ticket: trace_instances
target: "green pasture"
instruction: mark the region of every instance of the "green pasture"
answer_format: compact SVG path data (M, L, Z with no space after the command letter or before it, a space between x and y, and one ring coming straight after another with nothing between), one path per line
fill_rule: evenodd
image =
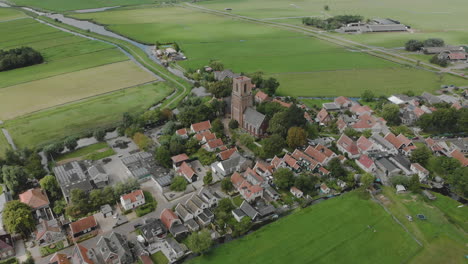
M3 157L4 157L6 150L10 149L10 146L7 141L4 135L0 129L0 158Z
M46 10L59 11L64 11L85 9L89 9L105 7L119 6L134 5L145 4L149 4L157 2L156 0L9 0L9 1L21 6L29 6L37 8Z
M104 142L100 142L100 143L93 144L76 150L62 155L56 158L55 161L57 162L66 161L62 163L64 163L68 160L75 159L86 159L91 156L100 153L102 153L109 150L113 152L113 151L109 146L108 144Z
M10 20L22 18L27 16L22 12L13 9L7 8L0 8L0 22L2 22Z
M376 203L370 200L363 200L357 196L357 192L353 192L307 208L299 211L266 226L240 239L220 246L204 255L189 262L206 264L215 263L336 263L402 263L412 257L420 248L416 242Z
M115 126L121 119L123 112L140 113L162 100L174 90L163 83L154 83L132 88L122 90L80 101L49 109L7 121L3 126L7 128L12 136L16 144L20 147L33 147L41 145L69 136L76 135L80 135L98 127L104 127Z

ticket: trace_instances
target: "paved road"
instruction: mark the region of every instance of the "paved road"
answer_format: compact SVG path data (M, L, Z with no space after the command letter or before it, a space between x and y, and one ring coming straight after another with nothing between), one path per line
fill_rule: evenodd
M2 131L8 143L9 143L13 150L17 150L17 148L14 142L7 129L3 128L2 127Z

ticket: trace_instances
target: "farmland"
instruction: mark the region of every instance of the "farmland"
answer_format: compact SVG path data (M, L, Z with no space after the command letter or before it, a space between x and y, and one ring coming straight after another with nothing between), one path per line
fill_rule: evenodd
M141 113L170 94L174 90L163 83L154 83L130 88L95 97L81 101L72 103L24 116L5 122L4 127L8 129L18 147L35 146L42 145L70 135L74 135L81 136L86 133L97 127L105 127L114 126L121 121L121 117L124 112Z
M17 5L25 6L29 6L41 9L56 11L64 11L86 9L100 8L104 7L119 6L131 5L148 4L158 2L155 0L10 0L9 2L15 3Z
M0 22L2 22L17 19L26 17L27 16L23 13L19 11L11 9L4 8L0 8Z
M279 93L283 95L306 96L332 96L336 95L359 96L363 87L362 79L368 80L377 94L388 94L394 91L406 91L413 88L417 94L424 90L434 90L441 86L436 81L439 77L435 74L421 70L409 69L388 61L362 53L348 50L303 34L283 30L273 27L205 13L180 7L156 7L152 8L124 9L95 13L73 15L81 19L90 19L106 25L111 30L144 43L167 42L177 41L189 59L179 63L182 67L194 69L206 65L211 59L222 61L226 67L237 72L249 72L262 71L269 76L275 76L280 80L281 86ZM344 76L351 77L349 84L343 85ZM463 80L449 80L455 83L468 84ZM397 79L393 76L402 73Z
M355 192L309 207L284 218L240 239L218 247L202 257L193 260L188 263L287 263L348 263L352 262L367 263L464 263L464 240L466 243L466 233L460 233L457 226L451 223L447 215L432 202L426 204L419 196L411 197L411 195L397 196L393 194L394 189L385 189L385 195L391 200L387 205L400 220L424 245L423 249L376 203L370 200L361 200ZM451 208L443 210L457 210L458 203L447 197L437 195L440 203ZM417 220L409 223L405 215L415 215L423 212L429 219L425 221ZM467 219L467 213L460 210L456 214L464 214L461 219Z
M40 51L46 61L41 64L0 73L1 82L0 86L0 120L11 119L32 112L92 96L142 84L156 80L155 76L145 71L129 60L127 56L111 45L69 34L27 18L0 23L0 33L3 37L0 41L0 49L10 49L26 45Z
M302 210L266 226L259 230L240 239L221 246L204 256L196 259L190 263L311 263L348 263L352 260L358 263L402 263L420 250L418 244L397 224L391 218L379 205L369 200L361 200L356 193L350 193Z

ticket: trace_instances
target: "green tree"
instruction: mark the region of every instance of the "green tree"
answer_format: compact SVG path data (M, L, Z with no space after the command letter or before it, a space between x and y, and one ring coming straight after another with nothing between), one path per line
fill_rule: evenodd
M445 46L445 43L443 39L437 38L428 38L430 39L426 39L423 44L424 44L424 47L441 47Z
M347 174L347 173L345 169L342 165L340 160L337 158L335 158L331 160L328 165L328 169L330 172L331 176L335 178L344 180L346 178Z
M133 140L140 150L148 150L148 149L153 143L153 141L147 136L142 133L138 132L133 135Z
M286 141L289 147L294 149L298 147L303 146L307 143L307 135L305 130L299 127L292 127L288 130L288 134L287 139Z
M172 165L171 155L169 150L165 146L161 146L156 150L155 157L156 161L162 166L166 168L170 168Z
M232 119L229 121L229 128L232 129L237 129L239 127L239 123L236 121L238 120Z
M229 214L230 214L233 209L235 209L235 207L230 198L223 198L219 200L218 205L215 210L217 214L218 213L223 212Z
M67 137L64 142L64 146L68 148L71 152L72 151L76 148L78 144L77 145L77 141L76 137Z
M84 191L80 189L72 189L70 193L70 199L75 211L74 214L76 215L87 214L91 208L89 206L89 199L88 194Z
M203 179L204 184L206 185L210 185L212 183L213 179L212 171L208 171Z
M28 187L24 184L27 182L28 178L27 174L24 168L20 166L3 166L2 168L3 182L14 195L18 194L22 191L26 189Z
M315 190L315 186L318 182L318 178L314 176L307 173L301 173L294 181L294 186L301 190L303 193L308 194L313 194L314 190Z
M217 118L212 123L211 121L212 129L212 130L218 137L223 135L224 133L224 126L221 120Z
M214 71L223 71L224 69L224 64L220 61L212 60L209 64L209 65L213 70Z
M229 177L225 177L221 182L221 188L223 192L228 193L232 191L233 190L233 186L231 181Z
M52 201L58 200L61 198L62 194L60 187L55 177L51 175L47 175L39 181L41 188L47 192Z
M330 9L328 5L325 5L324 8L325 11L329 11Z
M96 140L101 142L105 140L104 139L106 134L105 130L101 129L98 129L94 131L93 135Z
M34 152L27 156L26 158L24 167L28 175L32 178L38 179L39 180L43 178L47 173L44 169L41 161L42 159L38 154L37 152Z
M201 164L206 166L211 164L215 162L216 160L216 155L214 152L210 152L203 148L200 148L198 152L197 151L199 162L200 160Z
M181 192L186 190L187 184L188 184L185 178L180 176L175 176L177 177L174 177L170 186L170 189L173 191Z
M455 193L456 193L464 197L468 197L468 167L460 167L456 169L448 176L448 181L451 185Z
M64 213L65 209L67 206L67 205L64 199L57 201L54 204L53 211L56 215L60 215Z
M388 123L390 125L398 125L402 122L401 121L399 113L399 109L398 105L392 104L385 104L383 107L381 115Z
M286 143L282 136L278 135L279 134L275 134L267 138L262 141L262 157L265 158L270 158L281 153L283 148L286 146Z
M410 161L413 163L418 163L423 166L427 166L429 160L432 156L432 153L430 149L425 146L422 146L417 148L411 152Z
M91 191L89 195L89 204L94 210L99 209L102 204L103 206L103 194L101 189L95 189Z
M365 189L369 188L374 181L375 181L375 177L372 174L366 173L365 174L361 176L360 180L363 185L363 186Z
M233 234L232 232L233 237L237 237L244 234L248 232L252 226L252 222L250 217L246 216L242 218L240 222L236 222L233 226Z
M420 185L419 176L415 174L409 178L408 184L408 188L411 192L415 193L419 193L421 188Z
M363 100L365 102L370 102L374 101L375 95L371 90L365 90L361 95L361 100Z
M405 49L408 51L419 51L424 45L422 41L412 39L412 40L407 41L405 44Z
M212 245L213 241L212 241L210 232L205 229L201 231L197 233L198 232L193 232L192 234L188 236L187 241L187 245L193 253L203 253L210 249Z
M294 183L294 175L292 171L286 168L280 168L273 174L274 180L274 184L279 188L284 190L288 190Z
M279 82L274 78L270 77L270 78L263 80L263 82L261 84L261 89L265 91L269 96L274 96L278 87L280 86Z
M344 134L349 137L356 138L358 138L363 134L350 127L346 127L344 131Z
M35 222L31 212L31 208L27 205L17 200L12 200L14 201L7 202L4 207L2 216L3 222L7 232L13 234L19 234L25 238L35 230Z
M372 135L372 130L368 129L367 129L363 131L362 130L362 135L367 138L370 138Z

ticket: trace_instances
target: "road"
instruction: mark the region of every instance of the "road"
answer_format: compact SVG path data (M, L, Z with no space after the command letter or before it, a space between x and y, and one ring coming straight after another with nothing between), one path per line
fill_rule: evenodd
M410 65L414 67L432 72L444 72L464 78L468 78L462 74L428 63L402 55L391 49L387 49L379 47L371 46L346 39L330 33L312 28L270 21L244 16L206 8L189 3L185 3L183 4L179 4L179 6L200 11L217 15L226 16L243 20L249 21L253 23L268 25L313 36L319 39L323 40L348 48L357 49L355 50L398 63L406 65ZM414 65L422 65L426 67L418 67Z

